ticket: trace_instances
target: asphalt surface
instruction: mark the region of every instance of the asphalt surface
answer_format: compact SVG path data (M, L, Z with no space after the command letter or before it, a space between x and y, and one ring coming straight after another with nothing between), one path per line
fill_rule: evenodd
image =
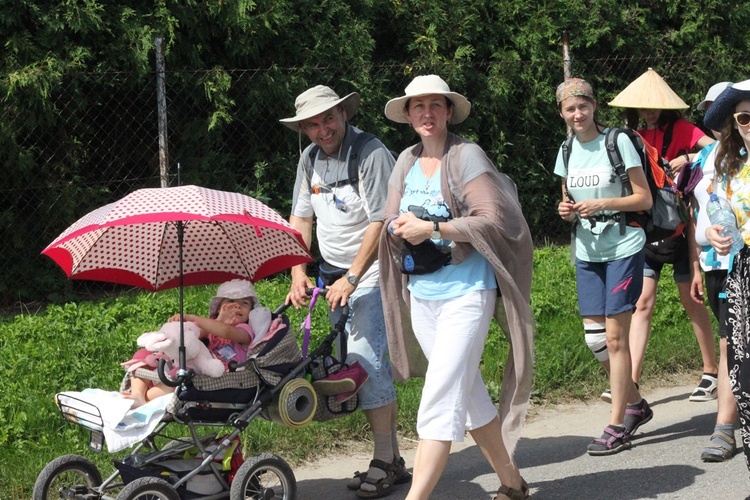
M741 450L729 461L722 463L705 463L700 460L701 449L706 444L715 424L716 402L688 402L688 396L693 389L693 385L655 389L644 394L654 411L654 418L638 430L632 448L612 456L592 457L586 454L586 446L607 425L610 405L600 401L557 406L536 410L527 422L516 452L516 459L535 499L598 499L625 500L651 498L666 499L712 499L743 500L750 494L750 476ZM489 500L499 487L498 479L468 435L464 443L454 443L447 467L431 499L438 500L476 499ZM297 482L299 500L342 499L356 499L354 493L345 487L353 472L366 470L369 462L369 445L363 445L363 451L348 455L330 456L294 469ZM395 486L388 499L399 500L406 498L409 485ZM402 451L408 468L412 466L415 448ZM736 430L735 439L740 442L740 431Z

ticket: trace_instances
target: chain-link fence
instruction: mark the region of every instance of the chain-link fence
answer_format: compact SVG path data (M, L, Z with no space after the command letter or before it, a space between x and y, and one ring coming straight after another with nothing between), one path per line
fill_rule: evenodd
M364 99L352 123L379 136L391 149L400 150L417 141L412 131L386 120L381 112L387 99L401 95L413 75L436 72L473 102L472 116L454 131L479 143L496 163L515 180L537 245L567 241L567 227L555 216L560 184L551 172L557 150L566 133L554 103L554 88L563 78L562 58L548 61L482 62L459 67L419 68L406 64L360 67L281 68L166 72L169 183L177 185L177 165L181 166L181 183L242 192L263 200L287 217L300 143L308 142L279 124L277 119L294 115L294 96L315 83L329 84L341 95L357 90ZM4 235L0 243L0 307L19 306L30 302L66 299L95 285L69 283L60 270L39 252L78 217L139 188L160 186L156 74L107 73L69 74L46 93L20 90L0 101L0 157L5 165L5 180L0 190ZM649 67L653 67L691 107L685 117L700 126L703 116L693 110L711 84L721 80L744 80L749 74L745 55L696 54L662 61L655 58L612 58L571 62L572 76L581 76L593 83L600 104L599 120L612 125L621 121L621 110L607 108L606 103Z

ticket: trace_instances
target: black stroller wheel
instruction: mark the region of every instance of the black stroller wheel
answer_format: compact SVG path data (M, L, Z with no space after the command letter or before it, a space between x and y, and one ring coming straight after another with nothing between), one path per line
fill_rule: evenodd
M272 454L263 454L250 458L239 468L232 482L230 493L230 500L296 500L296 480L292 471L288 464L281 458Z
M141 477L127 484L120 492L117 496L115 500L181 500L178 492L166 481L162 479L154 477Z
M36 480L33 491L33 500L41 500L67 498L88 498L86 495L102 483L101 475L97 468L90 460L78 455L65 455L55 459L47 464L42 470Z

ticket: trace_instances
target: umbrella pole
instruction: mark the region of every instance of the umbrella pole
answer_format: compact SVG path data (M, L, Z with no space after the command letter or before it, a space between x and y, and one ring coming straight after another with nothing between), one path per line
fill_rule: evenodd
M183 265L183 251L184 223L178 220L177 225L178 249L179 281L179 297L180 319L180 343L178 353L179 351L179 365L178 376L182 376L187 373L186 364L186 352L184 338L184 288Z

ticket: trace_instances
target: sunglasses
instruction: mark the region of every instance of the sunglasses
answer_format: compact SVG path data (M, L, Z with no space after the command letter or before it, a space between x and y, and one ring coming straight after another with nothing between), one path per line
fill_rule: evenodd
M737 124L741 126L746 126L750 125L750 113L748 112L741 112L733 114L733 116Z

